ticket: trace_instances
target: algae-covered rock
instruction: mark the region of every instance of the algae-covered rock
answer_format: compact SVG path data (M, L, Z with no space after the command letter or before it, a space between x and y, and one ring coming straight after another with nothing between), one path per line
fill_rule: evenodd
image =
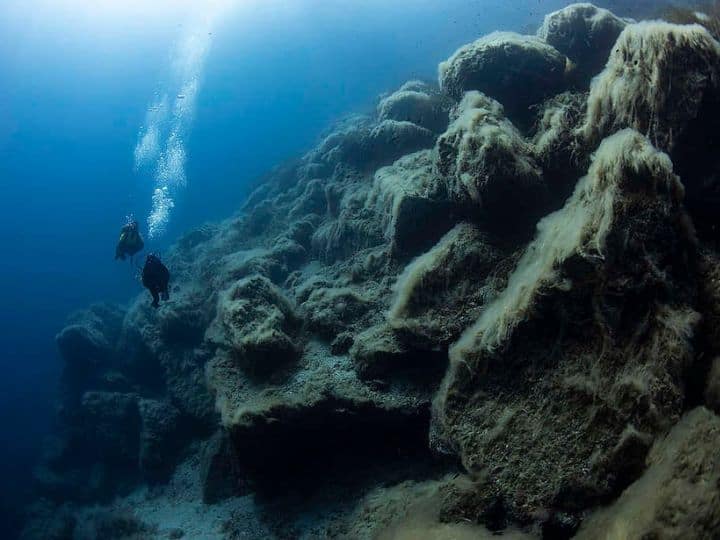
M432 151L423 151L403 157L390 166L384 167L375 173L373 184L367 196L364 207L375 214L374 219L382 229L384 237L390 241L391 254L400 259L407 258L421 253L431 246L433 242L454 223L456 210L451 202L444 198L437 196L438 192L444 189L434 167L433 155Z
M421 83L414 87L405 86L382 100L378 106L378 116L380 120L386 120L407 121L427 129L434 133L440 133L448 126L449 100L438 92L433 90L428 86Z
M410 398L383 401L360 395L342 395L333 391L322 391L307 395L268 396L254 403L248 403L237 415L228 429L244 476L256 490L270 494L283 493L286 489L297 490L311 481L309 488L347 481L349 475L394 463L399 452L426 452L425 438L429 413L426 402Z
M265 278L256 275L242 280L221 295L218 300L218 315L208 331L208 337L222 347L228 349L237 363L251 375L266 375L296 360L300 351L300 344L293 338L297 324L293 307L280 290Z
M705 399L707 406L717 414L720 414L720 357L717 357L712 360L710 371L708 375L706 388L705 389Z
M616 16L611 12L588 3L577 3L568 6L545 16L544 22L538 31L538 36L564 54L576 65L578 82L584 85L589 83L591 77L600 72L607 62L610 52L618 37L629 22Z
M565 207L541 220L535 240L526 248L505 288L450 350L450 367L435 403L432 440L436 449L457 452L469 472L486 470L507 514L521 518L547 506L570 512L578 512L627 486L642 468L642 447L677 421L683 407L683 373L693 362L692 338L700 318L694 307L696 286L689 260L693 253L694 239L682 206L683 189L669 159L640 134L626 130L602 142L587 176L580 181ZM644 330L641 336L632 330L641 320Z
M643 22L627 26L617 40L605 69L592 83L586 120L583 130L587 138L597 141L617 130L630 127L646 134L657 147L665 151L672 151L688 134L688 130L699 129L703 123L712 122L712 118L701 116L706 107L715 107L720 79L720 47L706 29L697 25L685 26L659 22Z
M565 92L547 100L538 115L536 132L533 137L531 149L536 161L543 171L543 175L548 185L549 195L553 202L559 205L571 194L578 178L586 171L589 164L589 155L583 151L584 141L577 129L584 123L587 104L587 95L582 93Z
M393 365L404 361L407 356L408 352L395 336L390 328L380 327L371 329L357 336L350 351L350 355L357 370L361 377L373 379L393 370Z
M460 100L465 92L477 90L501 102L514 120L525 121L528 117L528 108L561 91L565 83L566 58L553 46L534 36L526 36L509 32L495 32L479 39L458 49L451 57L439 65L439 80L441 88L456 100Z
M339 120L306 155L275 168L261 179L236 217L189 232L164 257L173 275L172 301L153 311L144 296L122 309L99 305L74 316L56 338L64 363L58 438L37 469L36 484L61 519L45 523L46 536L108 532L83 505L149 496L153 514L155 500L197 506L220 535L276 538L483 538L487 536L565 538L614 534L631 537L710 538L717 536L716 417L699 405L720 411L720 280L717 232L720 190L715 134L720 132L719 46L702 27L629 22L588 4L575 4L547 16L538 37L498 32L461 48L440 67L440 87L414 80L380 99L376 111ZM106 520L120 530L133 520ZM605 65L587 93L584 85ZM174 525L156 534L179 535ZM155 536L141 527L130 534Z
M140 438L140 426L141 418L139 413L137 395L94 391L85 393L82 399L81 409L83 432L77 435L82 439L84 449L94 459L110 463L133 464L137 462Z
M720 456L716 450L720 441L720 418L704 408L698 408L689 412L677 423L666 437L658 440L647 457L647 470L637 481L628 487L614 504L591 515L578 533L577 538L585 540L613 537L683 539L687 538L708 539L716 538L720 532Z
M307 317L306 321L308 326L320 334L329 338L333 338L366 314L372 305L370 301L353 289L345 287L319 287L311 291L308 297L303 303L302 307Z
M74 313L69 319L67 325L55 337L57 346L64 363L64 391L63 400L66 407L76 404L83 392L90 389L106 376L108 372L116 370L118 361L115 351L115 345L122 327L122 321L125 313L117 307L105 304L96 304L88 309Z
M460 204L473 207L484 219L487 227L499 231L512 232L533 225L545 208L543 203L549 198L541 170L533 158L531 146L509 120L501 116L502 107L477 92L468 92L455 113L456 117L436 144L437 170L446 179L449 196Z
M381 166L389 164L404 155L432 146L435 139L433 132L426 128L406 120L396 120L388 117L375 124L364 118L359 118L350 124L329 135L313 153L324 161L335 164L345 163L362 170L374 170Z
M362 150L368 163L376 166L388 164L403 156L423 149L432 147L435 141L435 135L430 130L408 121L383 120L370 131L368 141Z
M492 297L502 279L503 267L501 263L502 252L490 242L489 238L478 226L462 222L441 238L433 248L410 262L395 283L393 300L388 315L391 325L396 329L413 336L413 340L433 344L446 345L453 340L477 317L482 306Z

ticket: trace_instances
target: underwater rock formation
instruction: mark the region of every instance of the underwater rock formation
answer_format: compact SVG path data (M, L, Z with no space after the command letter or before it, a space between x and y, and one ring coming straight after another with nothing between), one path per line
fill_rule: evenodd
M613 505L590 517L576 536L581 539L605 538L616 536L631 538L661 537L666 538L710 538L716 536L720 526L720 465L718 454L715 450L720 442L720 418L706 409L698 408L687 413L673 428L666 437L656 443L647 456L647 470L641 479L631 485Z
M487 229L512 232L533 225L546 209L544 202L548 197L541 170L533 158L530 145L508 119L504 118L502 105L477 92L467 92L453 114L454 120L437 141L437 170L446 180L446 189L450 197L461 206L475 206L475 215L482 214Z
M432 346L447 348L479 314L482 308L499 290L503 282L503 251L492 243L492 239L476 225L461 222L449 232L431 249L410 263L396 281L392 304L388 313L388 321L402 335L416 343L425 342Z
M294 361L299 355L301 346L293 340L294 328L298 325L292 305L274 285L266 278L256 275L241 280L229 290L222 293L218 300L218 314L208 330L208 339L219 347L227 348L235 363L251 375L259 376L268 375L286 363Z
M579 3L570 5L546 16L542 25L538 31L538 36L566 56L575 64L572 75L579 85L584 86L588 84L591 78L602 70L606 63L611 50L619 35L627 25L628 21L621 19L609 11L587 3Z
M419 81L411 81L389 96L380 101L378 105L378 117L382 120L408 121L425 128L435 133L439 133L445 130L448 124L448 116L452 101L442 94L428 85Z
M98 305L72 317L56 338L64 363L58 437L38 470L38 493L48 500L35 506L26 533L81 531L85 506L112 499L149 483L169 497L190 471L203 510L228 513L220 536L269 538L375 538L484 537L490 530L509 538L596 538L610 530L630 537L713 538L719 535L716 451L720 405L720 257L716 235L720 170L714 147L718 118L720 45L702 27L627 21L588 4L577 4L547 16L538 36L496 33L465 46L440 65L440 87L414 80L380 99L373 114L342 119L307 154L268 173L236 216L183 235L164 259L173 273L173 299L153 311L144 295L124 309ZM153 537L153 523L142 517L138 532Z
M495 32L461 48L439 66L439 79L441 88L456 100L460 100L465 92L477 90L501 102L513 120L522 122L528 119L528 108L561 91L565 85L566 57L548 43L534 36L525 36L509 32Z
M705 28L698 25L681 26L660 22L644 22L628 26L619 37L604 71L592 82L583 134L589 141L597 141L622 127L631 127L647 135L657 147L670 154L687 190L687 204L701 235L706 235L719 208L717 194L720 188L717 179L718 161L713 150L715 144L713 135L720 126L718 119L720 108L718 86L720 79L720 46Z
M642 22L627 26L614 46L606 68L593 83L588 101L588 111L584 131L587 138L596 141L611 133L619 127L631 127L647 135L658 148L671 153L693 123L701 121L704 107L716 102L718 89L719 45L705 29L699 26L682 26L659 22Z
M453 449L461 454L465 467L471 472L492 471L492 489L510 515L521 522L538 506L565 513L581 510L622 489L641 471L641 460L652 438L670 426L682 413L683 393L682 372L693 363L692 337L700 315L694 310L696 289L691 262L695 238L682 206L683 188L667 157L636 132L625 130L603 141L586 176L582 178L564 208L544 218L538 225L538 234L519 260L504 289L450 350L451 364L442 387L435 399L434 444L440 450Z

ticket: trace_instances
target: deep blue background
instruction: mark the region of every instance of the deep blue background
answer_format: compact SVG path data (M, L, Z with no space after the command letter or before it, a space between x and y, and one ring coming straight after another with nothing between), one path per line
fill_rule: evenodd
M0 506L18 501L51 420L53 400L61 365L52 340L69 312L95 301L125 302L140 290L129 265L113 262L114 243L126 212L135 212L143 223L150 203L151 182L133 173L133 151L139 127L159 79L167 72L171 47L191 23L184 12L171 10L159 19L98 20L77 16L71 9L51 8L48 0L6 0L0 7L0 258L1 319L0 324L0 476L3 482ZM521 30L540 21L542 15L565 4L560 1L455 0L357 1L287 0L293 9L279 9L280 2L268 1L265 8L246 8L226 17L214 33L188 149L188 185L177 206L167 235L152 247L163 248L182 231L208 220L225 218L239 207L250 182L280 161L308 149L332 120L348 112L369 110L377 96L411 78L435 79L437 64L464 43L496 28Z

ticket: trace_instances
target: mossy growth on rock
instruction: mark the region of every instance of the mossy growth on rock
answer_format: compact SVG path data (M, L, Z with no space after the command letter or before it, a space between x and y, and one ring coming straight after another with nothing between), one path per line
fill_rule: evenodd
M465 92L477 90L501 102L513 120L523 123L528 119L528 108L563 90L565 85L566 57L545 41L534 36L526 36L509 32L494 32L460 48L449 58L439 65L439 82L442 89L456 100L460 100Z
M450 350L451 364L442 387L435 400L433 438L436 449L457 451L469 471L493 470L492 489L510 515L523 521L536 506L551 506L561 511L577 512L619 492L639 474L648 440L666 430L682 413L683 372L694 360L692 341L699 319L696 306L696 284L690 259L694 251L694 237L682 205L683 189L668 157L638 133L626 129L601 143L587 176L580 181L564 208L544 218L504 289Z
M436 165L438 173L445 178L449 196L461 206L473 208L467 212L484 220L486 228L511 234L515 231L531 228L545 208L543 204L549 198L541 170L532 156L531 146L509 120L503 116L503 107L494 100L478 92L467 92L453 114L454 119L446 131L438 139L436 147Z
M583 128L585 136L595 142L619 129L630 127L646 134L657 147L666 151L672 151L690 125L702 112L704 107L718 92L720 60L720 46L705 28L698 25L684 26L658 22L644 22L627 26L613 48L606 68L593 82L588 103L587 119Z
M720 128L720 48L707 24L635 23L588 4L575 4L547 16L537 36L495 33L462 47L440 66L440 86L414 80L377 99L366 114L342 118L304 155L265 174L236 217L189 233L165 256L173 275L172 300L155 311L143 296L122 309L97 305L72 317L56 339L64 362L58 436L37 471L38 493L51 501L38 509L26 530L70 535L91 506L150 483L149 498L173 495L196 473L196 498L216 505L201 514L223 515L225 535L274 538L403 538L484 536L570 538L616 533L630 537L717 538L716 412L720 409L720 239L720 162L716 150ZM257 530L244 525L257 517L264 523Z
M686 25L693 24L697 24L706 28L716 39L720 39L720 2L714 0L709 2L702 2L691 7L687 7L679 5L667 6L663 7L658 14L660 18L672 23Z
M622 30L627 26L628 22L616 16L611 12L588 3L576 3L546 15L543 23L538 32L538 36L567 56L574 64L569 75L579 87L585 87L593 76L600 72L605 65L611 50Z
M218 298L218 316L210 327L208 337L222 347L228 348L231 355L240 366L250 374L260 376L266 375L297 359L300 353L300 345L292 336L298 324L293 306L280 290L266 278L257 275L241 280Z

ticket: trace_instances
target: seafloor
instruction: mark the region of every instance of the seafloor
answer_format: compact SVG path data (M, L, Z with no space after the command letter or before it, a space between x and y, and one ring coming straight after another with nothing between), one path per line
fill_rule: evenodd
M463 47L439 66L439 86L413 80L380 100L375 115L347 117L303 157L266 176L235 217L185 234L164 259L173 274L171 300L155 311L144 293L126 308L99 304L73 316L56 339L65 363L57 435L36 474L37 502L31 507L23 539L412 539L519 538L718 539L720 535L720 261L716 227L720 214L720 48L707 17L693 16L705 26L629 21L587 4L578 4L549 15L535 37L496 32Z

